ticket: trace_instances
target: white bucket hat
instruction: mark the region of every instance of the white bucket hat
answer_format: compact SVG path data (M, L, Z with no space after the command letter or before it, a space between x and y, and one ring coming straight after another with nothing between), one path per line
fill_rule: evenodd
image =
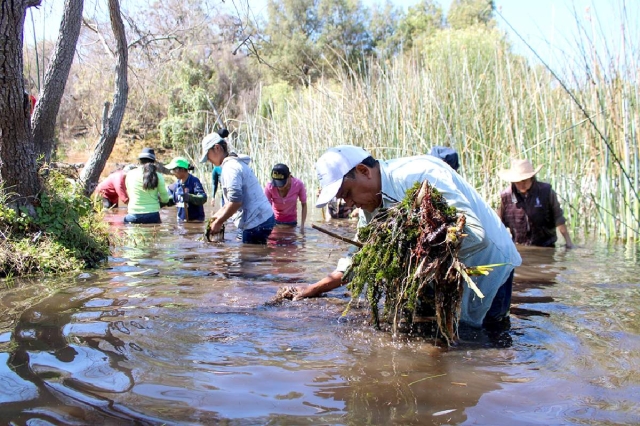
M519 182L523 181L532 177L536 175L540 170L544 166L540 165L534 169L532 163L527 159L514 159L511 163L511 169L503 169L498 172L499 177L504 180L512 183Z
M348 145L342 145L335 147L329 148L319 159L316 164L316 172L322 189L316 203L316 207L320 208L324 206L335 197L341 186L344 176L352 169L359 164L371 154L359 147Z

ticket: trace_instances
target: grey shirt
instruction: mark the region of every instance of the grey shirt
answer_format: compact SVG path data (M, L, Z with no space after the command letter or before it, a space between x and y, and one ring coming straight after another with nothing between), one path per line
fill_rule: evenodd
M252 169L248 165L248 158L226 157L222 164L222 171L220 177L220 184L222 188L222 192L225 202L242 203L241 207L231 218L239 229L244 230L252 229L261 224L271 217L273 213L272 209L256 176Z

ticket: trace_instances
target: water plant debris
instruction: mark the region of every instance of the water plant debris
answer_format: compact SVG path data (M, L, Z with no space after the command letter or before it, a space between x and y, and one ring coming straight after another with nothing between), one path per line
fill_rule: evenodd
M424 318L436 320L438 333L450 344L456 340L464 284L465 280L480 297L484 297L469 277L469 273L488 273L489 266L468 270L458 257L461 244L465 236L463 232L466 217L447 204L445 199L429 182L415 183L402 201L389 208L381 208L368 225L359 229L358 240L364 244L353 256L352 263L343 278L352 293L352 304L365 290L373 323L379 328L381 319L392 325L394 333L401 329L410 330L414 323L421 322ZM381 314L379 305L383 299L383 309Z

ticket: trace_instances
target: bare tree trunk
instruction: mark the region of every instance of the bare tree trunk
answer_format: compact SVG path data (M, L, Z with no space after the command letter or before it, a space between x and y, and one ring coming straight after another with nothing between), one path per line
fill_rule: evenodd
M115 90L113 107L108 117L105 116L110 104L105 103L105 112L102 125L103 129L100 137L93 152L81 174L80 180L84 187L84 195L90 195L96 187L98 180L113 149L124 115L128 97L127 69L128 61L127 41L118 0L108 0L112 30L116 40L116 69Z
M41 0L19 0L9 1L3 0L0 9L0 80L2 84L0 88L0 185L9 196L7 201L11 204L27 205L39 193L41 188L36 161L36 152L30 128L30 110L28 97L25 93L23 74L23 35L24 23L27 7L40 5Z
M53 56L47 69L42 89L32 118L33 128L33 138L40 153L44 155L44 162L50 162L54 148L56 120L62 98L75 53L76 47L80 32L82 21L83 6L84 0L65 0L64 13Z

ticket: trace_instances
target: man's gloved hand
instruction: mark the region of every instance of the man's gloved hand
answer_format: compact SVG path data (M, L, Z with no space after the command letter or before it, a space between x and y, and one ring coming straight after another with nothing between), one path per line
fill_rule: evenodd
M184 193L182 196L183 202L185 203L189 203L189 199L190 197L188 193Z

